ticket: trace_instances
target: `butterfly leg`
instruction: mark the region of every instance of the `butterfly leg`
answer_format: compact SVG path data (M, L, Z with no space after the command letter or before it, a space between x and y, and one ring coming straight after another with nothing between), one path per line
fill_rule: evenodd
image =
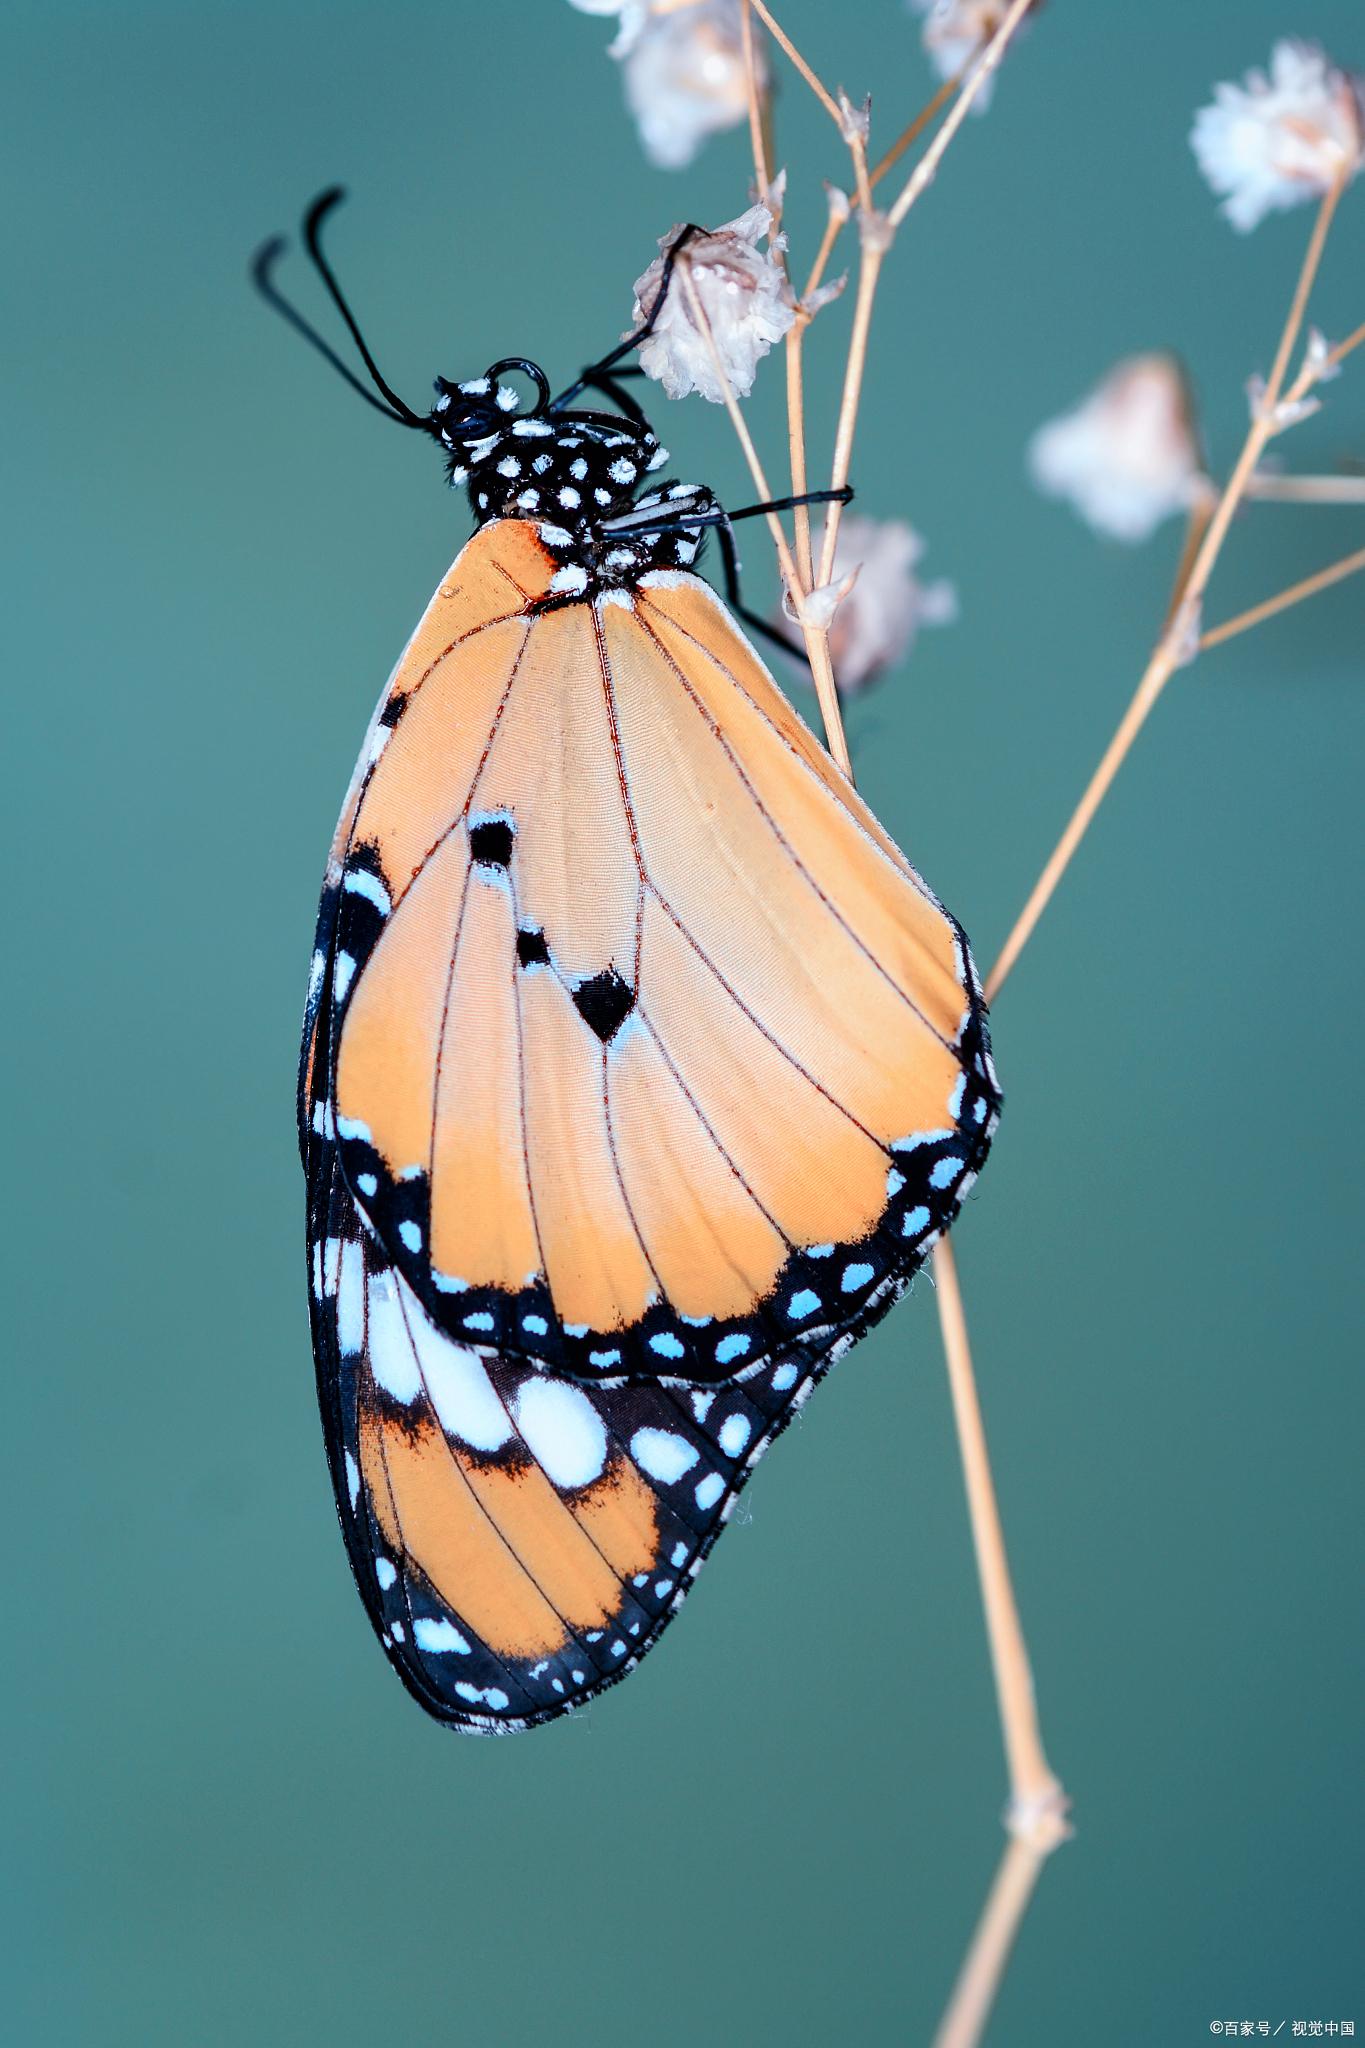
M550 412L564 410L585 388L610 389L601 382L602 376L608 373L650 335L661 312L671 285L678 255L689 239L706 234L706 230L694 224L684 226L664 255L660 287L648 314L636 329L604 357L582 371L577 381L551 402ZM642 419L643 415L635 406L632 416ZM617 374L638 374L629 370Z
M601 392L612 399L623 415L637 425L646 427L650 424L644 411L631 394L620 387L618 379L625 376L643 375L637 366L618 366L609 374L600 372L591 366L583 372L575 392L590 389Z
M809 664L801 645L743 602L738 552L732 528L735 520L785 511L799 506L852 500L853 491L847 486L839 490L817 490L760 503L729 512L712 501L702 509L674 514L658 520L650 516L653 508L637 508L640 518L630 514L631 526L623 519L609 522L605 530L621 534L638 529L649 516L648 534L653 535L715 528L720 549L727 601L734 614L744 620L751 630L808 668Z

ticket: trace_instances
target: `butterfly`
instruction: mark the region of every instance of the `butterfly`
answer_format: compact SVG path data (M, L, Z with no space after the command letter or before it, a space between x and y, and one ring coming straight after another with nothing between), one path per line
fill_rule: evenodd
M556 400L536 363L513 357L462 383L439 378L430 414L413 413L382 379L320 246L334 190L309 211L303 238L380 394L376 399L273 285L277 241L256 259L261 290L372 405L438 441L476 522L398 662L370 723L327 862L307 999L297 1112L306 1180L312 1332L330 1469L350 1561L371 1622L408 1690L436 1717L468 1732L507 1732L557 1718L633 1668L680 1605L756 1462L831 1365L901 1294L974 1183L995 1133L1000 1099L982 994L966 939L783 697L742 629L729 518L705 487L653 479L669 459L615 367L649 330L670 278L643 327ZM693 567L708 529L720 539L729 606ZM612 399L610 413L573 405L588 387Z

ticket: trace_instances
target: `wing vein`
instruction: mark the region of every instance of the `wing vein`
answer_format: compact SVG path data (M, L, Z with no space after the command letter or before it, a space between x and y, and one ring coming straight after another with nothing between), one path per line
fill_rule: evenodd
M665 897L651 885L651 892L660 908L735 1005L777 1052L806 1082L859 1131L889 1156L888 1147L820 1082L807 1069L797 1057L763 1022L738 993Z
M681 685L687 697L714 741L720 748L754 806L795 869L836 924L882 980L944 1050L954 1051L953 1043L943 1037L906 990L894 978L849 923L805 865L796 849L766 806L720 726L702 702L687 677L653 628L636 613L639 624Z
M638 1013L642 1025L653 1041L685 1100L723 1161L737 1182L775 1232L793 1253L796 1247L780 1223L765 1206L719 1137L681 1073L650 1018L641 1009Z
M564 1627L567 1637L577 1644L588 1662L594 1662L588 1653L580 1635L547 1592L527 1563L492 1516L465 1474L446 1435L433 1401L407 1315L407 1310L400 1291L396 1297L427 1405L443 1448L460 1484L464 1486L478 1511L506 1552ZM543 1470L518 1431L517 1438L538 1470ZM462 1613L458 1607L453 1607L453 1612ZM380 1437L381 1450L383 1444L382 1431Z
M645 591L637 593L648 609L663 617L671 628L688 641L726 677L809 778L829 795L828 785L754 694L734 671L679 621L649 604ZM848 812L851 823L882 862L902 879L910 883L929 906L937 910L942 908L933 894L904 857L895 860L853 813ZM640 624L657 640L657 633L643 618Z

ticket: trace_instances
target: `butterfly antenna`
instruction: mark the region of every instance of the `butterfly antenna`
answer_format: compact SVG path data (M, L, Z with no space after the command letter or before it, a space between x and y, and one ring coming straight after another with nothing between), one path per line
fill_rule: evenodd
M283 236L272 237L257 252L251 263L251 280L266 302L331 365L352 390L381 414L399 424L428 430L428 423L412 412L390 389L378 371L326 263L316 244L317 225L343 195L339 187L321 195L310 210L305 225L305 234L311 254L360 349L368 370L388 403L378 400L316 329L280 291L274 280L274 269L287 244Z
M347 325L375 386L402 421L412 427L430 431L430 422L411 410L391 388L379 370L321 247L320 234L323 220L345 197L344 188L332 187L315 199L305 218L303 234L310 256L329 293Z

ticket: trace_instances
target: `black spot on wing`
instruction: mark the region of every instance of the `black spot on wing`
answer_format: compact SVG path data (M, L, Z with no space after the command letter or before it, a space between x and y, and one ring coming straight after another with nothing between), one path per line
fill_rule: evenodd
M472 825L469 836L472 860L476 863L505 870L510 865L515 834L512 824L507 819L486 819Z
M548 947L544 934L540 929L523 927L518 930L516 942L517 959L522 966L547 963L549 959Z
M579 1014L604 1044L609 1043L635 1006L635 993L614 968L609 968L577 986L572 993L572 999Z

